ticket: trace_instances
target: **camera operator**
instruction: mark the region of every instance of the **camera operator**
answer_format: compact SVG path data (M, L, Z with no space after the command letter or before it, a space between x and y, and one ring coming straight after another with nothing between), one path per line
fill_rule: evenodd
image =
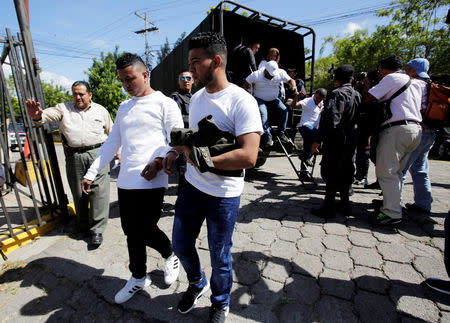
M367 179L370 162L370 145L368 144L371 133L369 123L371 122L367 112L367 105L362 103L359 109L358 126L358 136L356 158L355 162L356 166L356 170L355 179L353 184L358 185L368 185ZM365 84L368 83L372 87L378 83L378 71L375 69L368 72L359 72L355 81L355 89L362 95L364 95Z

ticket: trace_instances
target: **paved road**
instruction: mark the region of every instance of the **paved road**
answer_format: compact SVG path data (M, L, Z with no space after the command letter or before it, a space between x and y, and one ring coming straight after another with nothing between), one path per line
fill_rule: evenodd
M371 200L379 197L378 191L368 191L356 186L352 214L349 218L340 217L327 222L308 214L310 208L319 206L324 193L323 183L314 191L306 191L298 181L286 158L270 158L262 168L247 174L246 188L241 200L241 209L234 235L233 257L234 263L234 280L231 309L227 322L450 322L450 299L429 290L422 283L425 277L446 277L443 261L443 221L449 209L450 162L431 161L431 175L435 200L431 216L410 215L397 229L378 229L368 224L367 216L373 212ZM70 225L61 225L44 237L10 254L8 262L2 263L0 275L0 321L5 322L77 321L126 322L150 321L155 322L196 322L205 320L208 314L210 292L200 299L197 308L184 317L176 311L176 304L187 285L186 275L182 270L179 280L170 287L165 286L163 280L163 261L155 251L148 249L148 269L153 281L151 286L122 305L114 305L114 295L129 279L127 250L118 215L115 190L112 190L111 214L103 245L97 250L88 251L86 239L76 234ZM165 198L164 211L160 226L170 235L173 218L173 207L176 197L176 187L171 185ZM210 275L206 229L202 228L198 241L201 259L208 276ZM410 178L405 188L404 202L412 202Z

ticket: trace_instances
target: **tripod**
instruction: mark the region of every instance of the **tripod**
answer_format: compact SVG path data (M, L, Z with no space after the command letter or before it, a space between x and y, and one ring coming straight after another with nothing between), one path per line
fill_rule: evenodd
M287 138L289 139L288 143L287 143L283 143L277 134L276 136L277 142L278 142L289 161L297 176L305 189L313 189L317 187L317 183L313 175L314 170L316 162L316 155L314 154L312 158L312 165L308 170L308 165L304 162L306 161L304 152L299 150L294 143L291 138ZM295 156L299 157L301 164L301 170L298 170L293 161L291 157L295 157ZM290 147L289 152L285 145L288 144Z

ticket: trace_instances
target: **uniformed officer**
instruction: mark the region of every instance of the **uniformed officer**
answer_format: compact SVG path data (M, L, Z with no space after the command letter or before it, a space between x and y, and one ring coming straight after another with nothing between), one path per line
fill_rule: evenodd
M356 123L358 106L361 104L361 97L359 93L352 88L351 83L354 71L353 65L345 64L334 70L334 84L335 88L327 97L321 117L316 142L312 143L312 153L318 153L320 144L323 143L321 150L323 154L321 165L321 175L326 183L326 195L322 206L317 209L311 210L311 214L324 218L331 218L335 217L335 201L336 191L340 192L341 205L338 205L338 211L348 215L350 211L349 192L353 179L354 168L353 161L357 141L356 134Z
M72 194L80 229L86 233L89 231L91 235L91 245L96 248L103 242L102 234L106 227L109 214L109 195L110 187L108 169L104 169L95 179L92 191L89 195L83 194L80 183L84 175L96 156L102 144L106 139L112 128L113 124L109 112L102 106L92 101L92 94L89 84L84 81L76 81L72 86L73 102L60 103L54 107L50 107L44 110L40 109L40 103L30 99L26 103L28 113L36 125L41 125L48 122L59 122L59 129L65 141L66 167L67 177Z

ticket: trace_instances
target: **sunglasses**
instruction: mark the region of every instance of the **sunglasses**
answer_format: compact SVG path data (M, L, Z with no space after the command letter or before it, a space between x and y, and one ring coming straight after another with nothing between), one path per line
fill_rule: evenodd
M191 81L192 79L193 78L189 76L183 77L185 76L179 78L181 82L187 81Z

